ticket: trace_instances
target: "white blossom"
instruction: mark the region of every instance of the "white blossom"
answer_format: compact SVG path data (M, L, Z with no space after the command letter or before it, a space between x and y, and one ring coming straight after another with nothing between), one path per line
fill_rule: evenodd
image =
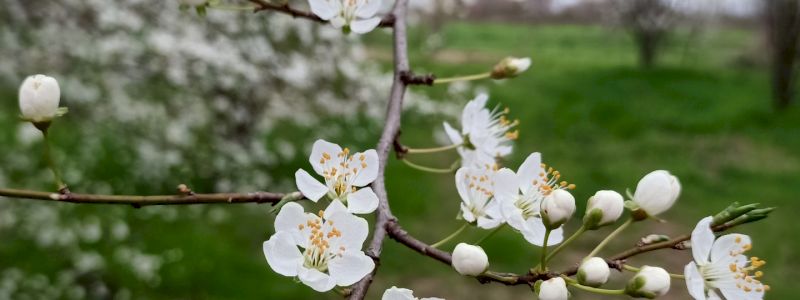
M381 299L384 300L443 300L445 299L432 297L428 298L417 298L413 296L413 291L408 289L402 288L398 288L394 286L385 291Z
M478 227L485 229L491 229L496 227L504 222L500 211L500 207L497 200L492 199L496 190L508 190L515 187L514 172L506 168L499 169L495 166L486 166L482 168L472 167L463 167L458 169L455 175L455 181L457 190L462 200L461 206L462 216L467 222L471 223L476 222Z
M446 133L453 144L462 145L457 148L462 160L462 166L479 166L495 164L496 158L506 156L512 152L512 141L518 137L518 130L510 131L519 124L518 120L510 121L506 116L508 109L501 110L497 109L491 111L485 107L489 96L485 94L479 94L476 98L468 102L462 111L461 122L462 128L460 132L455 129L446 121L443 125Z
M763 273L756 270L766 263L754 256L749 259L743 254L752 248L750 236L739 234L729 234L716 238L710 226L713 218L709 216L699 221L691 236L692 253L694 261L685 266L686 283L690 295L696 300L717 299L734 299L751 300L762 299L769 286L762 283L758 278L762 277Z
M636 298L646 298L653 299L653 298L665 295L669 290L671 281L669 273L661 267L643 266L635 276L628 283L625 290L626 294Z
M55 78L44 75L38 74L26 78L21 85L19 91L19 104L21 112L23 118L32 122L45 122L63 114L63 110L59 110L60 94L59 84Z
M511 78L515 77L526 71L530 67L531 63L531 58L525 58L507 57L502 60L496 65L494 67L491 73L491 77L494 79L498 79Z
M678 179L667 171L663 170L656 170L644 176L639 182L633 197L633 200L638 207L645 211L650 216L655 216L662 213L670 208L676 202L681 190L681 186Z
M570 219L576 209L574 197L567 191L563 189L554 190L542 200L541 209L542 217L545 227L552 229L558 228L563 224Z
M313 13L324 20L328 20L333 27L338 28L342 28L347 32L351 31L361 34L371 31L379 25L381 18L375 16L381 6L381 0L308 0L309 4Z
M296 186L305 197L315 202L326 195L334 202L341 201L351 213L362 214L374 212L378 205L378 200L373 190L367 186L376 179L378 171L378 157L376 151L371 149L364 152L351 154L348 148L343 149L338 145L320 139L314 143L309 160L315 172L324 177L325 184L321 183L304 170L300 168L295 174Z
M605 260L598 257L592 257L583 261L578 270L577 277L581 284L594 287L599 287L607 282L610 274L610 270Z
M463 243L459 243L455 248L452 255L452 264L455 270L462 275L471 276L478 276L487 270L489 266L488 257L482 247Z
M285 276L296 277L303 283L320 292L328 291L337 286L348 286L354 284L373 270L374 262L362 250L362 246L368 234L368 222L349 213L340 205L330 205L326 211L320 211L317 215L305 212L301 205L291 202L283 206L275 221L276 233L267 241L263 243L263 250L268 263L275 272Z
M565 181L561 181L561 175L559 171L549 168L541 162L541 154L537 152L529 155L518 170L513 184L502 187L510 187L510 190L497 189L494 196L499 201L503 218L513 228L521 232L526 240L532 244L539 246L543 245L546 229L540 214L542 200L554 190L575 188ZM563 242L563 229L559 227L551 231L547 244L553 245Z
M621 215L624 209L624 199L619 193L609 190L602 190L597 192L588 200L586 212L584 220L584 225L590 229L594 229L602 226L611 224L617 221Z
M569 295L564 279L560 277L555 277L542 282L540 283L538 294L538 300L564 300L568 299Z

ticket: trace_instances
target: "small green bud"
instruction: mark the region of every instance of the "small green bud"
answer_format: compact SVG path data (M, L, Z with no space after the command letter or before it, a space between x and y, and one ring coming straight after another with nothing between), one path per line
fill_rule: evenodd
M738 202L734 202L733 204L714 216L713 220L711 224L713 226L719 225L734 219L751 211L757 208L760 204L756 203L740 206L739 206Z

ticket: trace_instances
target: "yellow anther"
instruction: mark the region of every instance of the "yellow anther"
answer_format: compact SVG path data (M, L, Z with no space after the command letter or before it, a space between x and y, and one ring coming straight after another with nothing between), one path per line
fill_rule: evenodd
M736 272L737 270L737 265L735 263L731 263L729 266L731 272Z
M567 188L571 190L574 190L576 187L576 185L574 184L569 184Z
M758 271L754 273L754 277L757 278L759 278L763 276L763 272L762 271Z
M768 285L763 285L763 287L765 291L769 291L770 290L770 286Z
M737 236L735 239L735 243L741 243L742 239L741 236Z

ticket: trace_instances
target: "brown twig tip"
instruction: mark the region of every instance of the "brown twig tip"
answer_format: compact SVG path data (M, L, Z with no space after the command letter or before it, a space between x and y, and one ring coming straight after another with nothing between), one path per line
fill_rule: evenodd
M395 154L396 158L400 160L404 158L408 151L408 148L401 143L400 140L401 131L398 131L393 140L393 147Z
M180 195L188 196L189 195L194 195L194 192L185 184L180 184L177 186L177 190Z
M433 74L416 75L411 71L404 71L400 73L400 79L407 85L423 85L432 86L436 78Z

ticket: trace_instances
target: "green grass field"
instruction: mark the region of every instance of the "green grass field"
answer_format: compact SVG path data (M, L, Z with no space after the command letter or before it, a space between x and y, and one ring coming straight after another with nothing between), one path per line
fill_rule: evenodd
M648 233L679 234L691 231L696 221L719 211L734 201L780 207L766 220L736 230L752 236L755 248L749 253L767 260L764 281L773 286L768 299L791 299L794 295L790 285L800 273L800 264L792 259L800 242L796 237L800 223L791 221L800 206L800 121L798 105L778 114L771 110L766 71L759 67L746 67L736 62L760 38L756 33L724 30L691 41L687 46L687 34L677 34L665 52L658 68L641 71L635 64L635 48L624 32L599 27L450 24L442 30L443 47L435 51L423 50L421 32L413 32L410 45L412 66L417 73L432 72L441 77L482 72L507 55L529 56L535 61L531 70L518 78L501 82L479 82L490 94L490 103L510 107L512 117L520 118L520 138L506 164L515 169L530 152L542 152L545 162L558 168L567 180L577 185L578 214L582 214L586 199L598 189L632 190L641 176L654 169L667 169L680 178L684 189L678 204L662 217L670 221L662 224L650 221L638 225L606 250L607 254L632 246L638 238ZM183 259L164 268L159 287L136 284L113 268L100 275L132 290L137 298L164 299L306 299L318 296L311 289L271 272L263 257L260 244L271 235L272 218L267 216L268 206L248 205L234 208L224 207L236 221L220 223L166 223L132 220L132 236L153 252L181 247ZM383 290L393 285L415 289L417 296L437 296L452 299L533 299L526 287L506 287L498 284L482 285L473 279L460 277L447 266L416 254L389 240L369 299L377 299ZM387 184L393 210L409 233L429 242L437 240L461 226L454 218L459 202L451 175L426 174L394 161L388 166ZM494 270L522 273L534 264L539 250L525 242L520 235L507 229L484 243ZM420 147L435 146L434 132L441 131L441 120L409 113L403 117L403 144ZM24 244L5 241L0 246L0 257L14 257L16 267L45 273L60 267L40 257L54 254L28 251ZM659 264L678 274L692 257L688 251L664 250L632 259L633 264ZM581 238L554 268L570 266L612 229L605 228ZM374 32L366 39L371 55L387 66L389 35ZM447 99L445 86L412 88L437 100L462 104L470 99ZM447 166L455 157L453 153L413 159L429 165ZM688 299L684 282L675 280L668 299ZM303 158L274 172L276 177L306 166ZM13 123L15 101L0 119L5 124ZM465 241L475 241L484 234L475 228L463 236ZM78 209L81 215L103 213L103 206ZM5 87L5 98L15 99L16 87ZM96 177L125 177L98 169ZM604 299L575 291L575 299ZM613 274L617 285L631 274ZM577 219L568 225L568 232L579 226ZM2 238L14 240L13 233ZM378 130L370 130L377 140Z

